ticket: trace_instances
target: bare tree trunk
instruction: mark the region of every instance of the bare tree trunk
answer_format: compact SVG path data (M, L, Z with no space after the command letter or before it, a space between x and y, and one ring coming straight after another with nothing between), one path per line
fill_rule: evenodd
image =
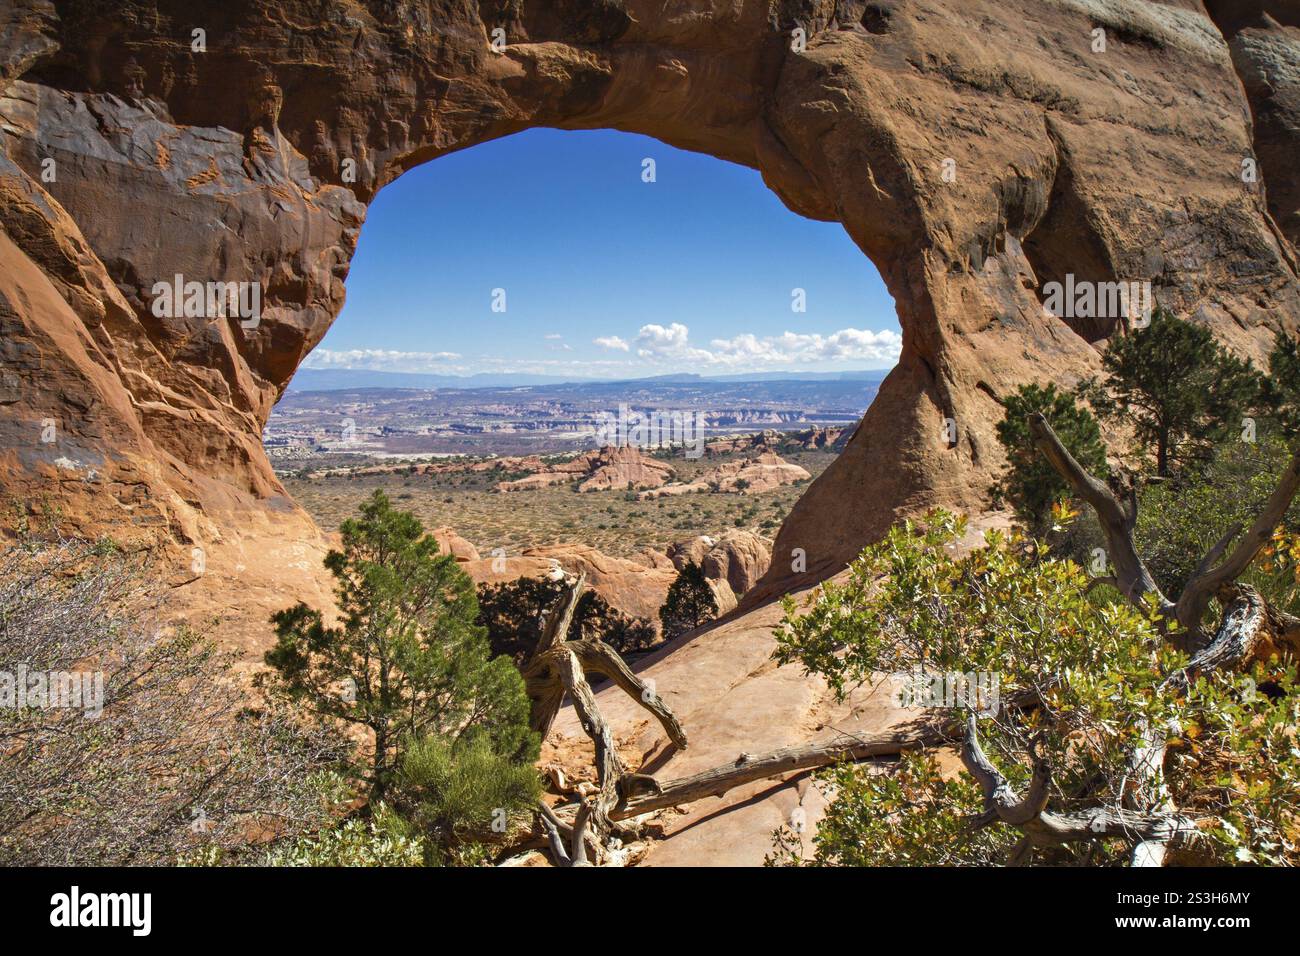
M833 740L799 747L786 748L759 755L741 754L735 762L690 776L668 781L651 790L621 801L611 813L612 819L622 819L726 793L732 789L755 781L819 768L843 761L859 761L879 757L895 757L905 751L920 749L956 740L954 729L936 724L919 729L879 734L863 737L842 736Z

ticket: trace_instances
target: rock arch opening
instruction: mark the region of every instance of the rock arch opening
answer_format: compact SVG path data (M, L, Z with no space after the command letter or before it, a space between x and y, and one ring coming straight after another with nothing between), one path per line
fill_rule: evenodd
M756 548L774 535L797 497L835 459L902 349L893 302L879 276L838 224L807 220L790 212L752 170L627 132L534 129L425 162L380 190L370 205L347 280L348 302L320 344L306 356L263 434L273 465L292 496L328 531L378 487L433 526L454 533L485 578L533 567L519 556L561 546L591 548L607 559L637 559L698 537L745 533ZM758 580L752 567L732 575L738 595ZM499 551L503 570L495 575L488 557ZM626 446L628 455L600 452L607 445Z

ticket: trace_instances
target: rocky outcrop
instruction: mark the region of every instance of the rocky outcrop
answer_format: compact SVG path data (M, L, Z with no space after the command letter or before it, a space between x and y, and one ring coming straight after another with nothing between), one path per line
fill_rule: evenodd
M713 491L753 495L769 492L781 486L809 480L812 474L800 466L787 462L774 452L765 451L749 459L726 463L688 483L670 483L654 489L641 492L637 497L642 500Z
M674 469L665 463L643 456L637 446L603 446L599 451L574 457L568 460L551 463L536 462L533 473L522 478L498 483L495 490L502 492L526 491L578 480L577 491L584 492L658 487L675 475Z
M480 554L473 544L462 537L451 528L447 527L431 530L430 534L437 542L441 552L453 555L458 563L477 562L481 560Z
M756 534L745 531L732 531L725 534L703 557L703 568L706 576L712 579L725 580L737 596L741 596L754 587L767 571L771 561L770 543Z
M707 535L700 535L693 538L671 544L667 550L667 556L676 570L681 571L688 563L703 564L704 558L717 542L717 538Z
M586 573L588 586L616 610L631 617L643 618L658 628L658 612L676 575L671 565L648 566L639 561L606 555L591 546L577 544L526 548L518 555L505 555L468 561L463 567L477 583L500 583L521 578L538 578L546 575L557 565L570 573Z
M673 544L668 548L667 556L676 570L680 571L689 563L701 565L708 580L726 583L730 593L738 598L755 586L769 568L771 559L770 542L751 532L736 530L727 532L719 538L703 535Z
M557 484L563 484L573 481L574 475L564 472L538 472L519 479L501 482L496 485L496 490L504 493L533 490Z
M707 3L602 2L418 5L377 0L160 3L156 0L9 0L0 16L0 392L0 470L7 495L63 515L71 530L158 541L180 589L202 600L246 593L240 547L257 552L256 541L320 543L307 517L282 493L258 440L273 402L337 314L366 203L400 172L449 152L532 126L627 129L752 167L795 213L843 223L896 298L904 352L842 454L806 492L781 529L769 578L746 598L754 600L832 573L898 516L937 504L977 512L1002 461L993 433L1001 396L1030 379L1069 385L1097 368L1099 347L1126 324L1120 319L1045 315L1042 286L1052 281L1149 280L1161 305L1206 323L1235 351L1262 359L1275 329L1300 325L1295 253L1295 3L1116 0L926 0ZM185 280L257 284L262 306L257 323L207 310L156 310L158 282ZM322 582L315 560L281 560L273 585L305 593ZM209 556L202 579L189 572L193 548ZM494 53L487 34L504 29L508 46ZM1254 159L1259 176L1243 178L1243 161Z
M628 490L659 487L674 477L675 471L670 465L642 455L638 447L629 445L603 448L590 474L578 484L578 492L590 492L607 490Z

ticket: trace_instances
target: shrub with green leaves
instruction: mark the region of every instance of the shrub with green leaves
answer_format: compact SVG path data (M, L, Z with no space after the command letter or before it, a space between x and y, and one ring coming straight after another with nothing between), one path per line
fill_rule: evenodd
M520 763L511 753L503 753L486 734L479 734L453 741L437 736L427 736L408 745L398 772L395 788L403 817L424 840L429 863L436 864L449 860L443 848L450 848L458 861L474 848L500 841L521 816L533 808L541 792L540 778L531 763Z
M1216 446L1204 467L1193 469L1171 481L1149 483L1140 490L1135 538L1147 565L1166 593L1180 593L1200 559L1230 526L1249 527L1271 496L1293 453L1280 438L1264 436L1254 444L1233 439ZM1279 600L1278 606L1287 609L1294 601L1263 573L1255 569L1242 580L1260 587L1266 597ZM1292 505L1281 530L1300 531L1300 502Z
M1189 862L1300 861L1300 754L1295 735L1300 713L1292 669L1276 660L1258 667L1249 681L1230 673L1198 677L1184 694L1171 691L1165 679L1188 661L1161 633L1158 611L1087 591L1087 575L1075 562L1048 557L1018 536L989 531L982 547L954 556L966 522L945 512L933 512L921 524L901 523L852 563L846 580L821 584L800 606L788 597L775 657L824 678L838 695L888 674L922 671L997 674L1002 707L996 718L982 717L978 723L984 751L1013 788L1024 791L1036 751L1052 767L1047 812L1064 815L1124 805L1132 752L1143 743L1144 728L1170 727L1167 783L1181 811L1193 816L1204 838L1179 851ZM977 790L965 775L952 782L932 763L905 760L893 784L844 767L832 773L838 795L816 835L816 862L905 864L949 862L984 863L1020 838L1016 829L997 821L983 838L957 837L969 820ZM1125 860L1131 841L1107 836L1036 848L1033 862L1111 864ZM777 845L789 851L788 833Z
M983 811L983 799L978 786L968 777L944 778L933 755L917 752L903 753L896 767L843 764L819 772L816 785L834 795L813 837L814 855L810 858L803 857L801 835L786 827L776 834L774 851L765 862L769 865L825 865L859 867L894 866L1001 865L1015 840L1004 830L989 828L972 829L966 821Z
M406 824L389 809L381 806L366 819L352 818L336 826L277 845L266 851L254 865L273 867L413 867L423 865L426 853L425 843L420 837L411 835ZM194 861L206 865L213 865L220 860L207 859Z

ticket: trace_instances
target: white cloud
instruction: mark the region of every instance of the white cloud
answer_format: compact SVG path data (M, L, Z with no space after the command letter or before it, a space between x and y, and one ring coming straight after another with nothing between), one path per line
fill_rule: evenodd
M785 332L778 336L757 337L751 334L744 334L728 339L714 339L710 343L714 359L722 364L811 362L896 361L901 351L901 335L891 330L874 331L848 328L828 335Z
M675 322L666 327L656 324L648 324L641 327L636 340L638 346L637 353L640 357L657 362L668 361L684 361L690 363L712 363L712 358L707 351L692 347L689 343L689 331L687 326Z
M709 341L707 347L693 345L687 325L675 322L667 325L649 324L642 326L632 342L613 334L592 339L594 345L614 353L629 353L617 358L575 360L558 356L575 350L557 333L547 334L548 350L558 354L552 360L538 357L510 358L492 355L463 356L455 352L423 352L370 348L345 350L317 349L306 358L303 367L446 374L468 374L481 371L561 374L587 378L643 375L650 370L733 372L769 370L816 370L817 366L880 367L895 363L901 351L901 334L892 330L876 331L848 328L828 334L787 332L762 336L749 333Z
M452 364L463 358L458 352L423 352L377 349L330 350L318 348L309 354L303 363L303 367L323 369L330 368L412 372L436 371L440 372L459 371L463 367Z
M857 362L879 363L896 361L901 351L901 335L891 330L874 331L848 328L828 335L787 332L773 336L758 336L746 332L729 339L712 339L707 349L690 345L688 328L679 322L666 326L651 324L641 327L636 340L638 356L655 363L673 362L718 367L770 367L778 365Z

